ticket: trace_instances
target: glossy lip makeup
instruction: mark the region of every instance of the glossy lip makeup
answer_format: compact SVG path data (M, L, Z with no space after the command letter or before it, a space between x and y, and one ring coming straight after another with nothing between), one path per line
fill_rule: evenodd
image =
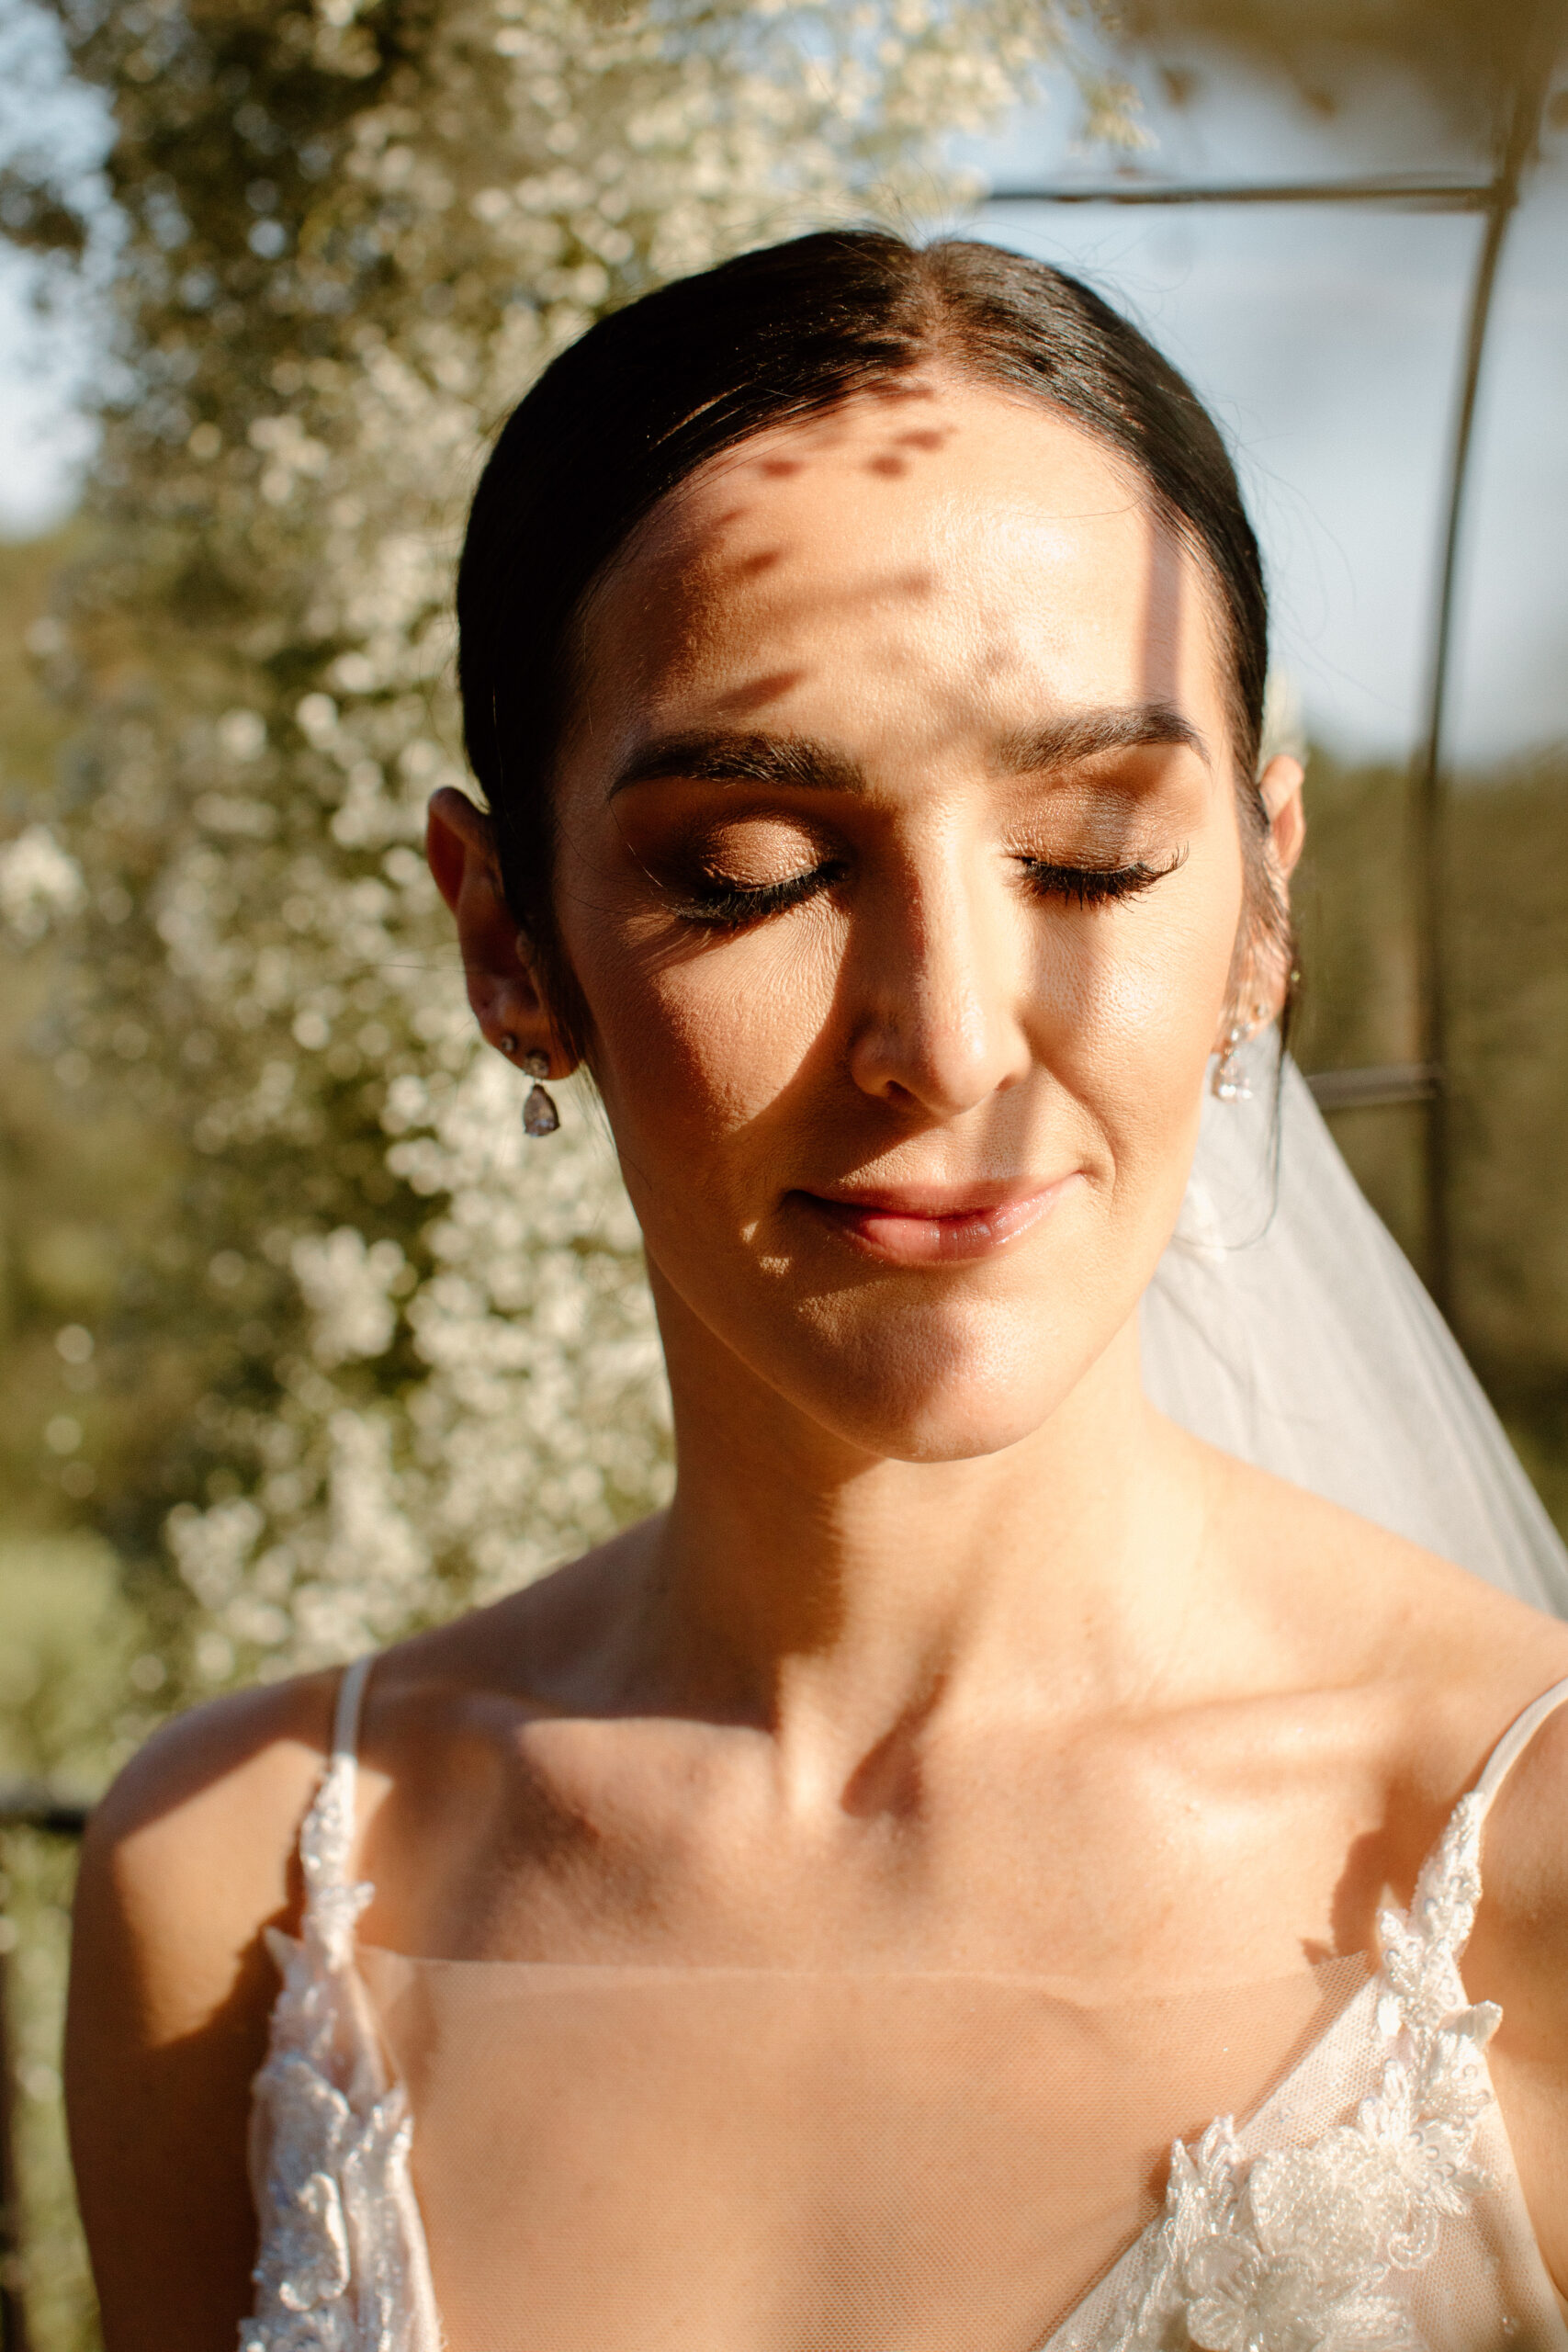
M886 1264L911 1267L978 1261L1006 1248L1035 1226L1078 1179L1076 1173L1045 1183L1028 1179L1010 1184L962 1187L846 1187L828 1194L796 1190L792 1196L860 1253Z

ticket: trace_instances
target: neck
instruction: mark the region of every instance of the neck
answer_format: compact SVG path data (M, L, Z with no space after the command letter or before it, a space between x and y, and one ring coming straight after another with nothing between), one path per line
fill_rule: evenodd
M1206 1500L1192 1450L1144 1403L1134 1318L1042 1426L1021 1442L981 1458L923 1464L870 1456L837 1441L757 1379L690 1321L680 1303L660 1298L674 1399L679 1474L676 1499L659 1527L638 1619L633 1680L658 1688L662 1703L762 1726L833 1773L900 1724L1025 1703L1067 1720L1135 1705L1159 1684L1189 1615Z

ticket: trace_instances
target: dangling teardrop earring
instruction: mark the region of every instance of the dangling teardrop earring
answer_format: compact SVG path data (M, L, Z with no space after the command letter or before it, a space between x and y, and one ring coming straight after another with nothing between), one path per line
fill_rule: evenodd
M532 1138L540 1138L557 1131L559 1126L558 1110L549 1093L539 1081L549 1074L549 1057L543 1050L533 1049L522 1057L522 1069L536 1081L524 1102L522 1120L525 1134ZM508 1058L517 1057L518 1039L513 1032L501 1034L497 1041L498 1048Z
M1251 1091L1241 1067L1237 1049L1248 1034L1241 1023L1233 1023L1227 1032L1225 1043L1217 1061L1212 1082L1212 1091L1215 1098L1224 1102L1251 1100Z
M1252 1004L1248 1021L1234 1021L1229 1028L1214 1070L1212 1090L1216 1098L1223 1101L1247 1101L1252 1099L1252 1091L1239 1057L1238 1047L1266 1028L1274 1017L1271 1008L1264 1001ZM1300 976L1292 972L1292 981Z
M531 1138L541 1138L557 1131L560 1125L558 1106L541 1081L549 1073L549 1057L545 1052L536 1049L524 1056L522 1065L525 1071L536 1081L526 1098L523 1108L522 1122L525 1134Z

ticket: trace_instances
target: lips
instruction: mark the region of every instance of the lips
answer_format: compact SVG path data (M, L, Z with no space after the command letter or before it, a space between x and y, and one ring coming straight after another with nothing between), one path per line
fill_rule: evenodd
M1071 1175L1049 1182L986 1190L949 1188L871 1189L831 1195L799 1191L793 1196L859 1251L884 1262L910 1266L956 1263L982 1260L1010 1245L1038 1223L1077 1180Z

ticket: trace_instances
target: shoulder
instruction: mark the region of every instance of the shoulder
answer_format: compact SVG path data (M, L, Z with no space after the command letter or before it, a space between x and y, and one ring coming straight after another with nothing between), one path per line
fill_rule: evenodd
M1393 1735L1389 1804L1440 1827L1461 1797L1474 1789L1500 1743L1537 1701L1568 1679L1568 1624L1498 1590L1457 1566L1344 1511L1307 1497L1305 1512L1291 1515L1280 1562L1292 1587L1316 1587L1303 1611L1313 1639L1339 1649L1344 1672L1366 1690L1382 1694ZM1473 1952L1489 1966L1506 1962L1517 1999L1526 1979L1550 1979L1561 2007L1565 2083L1568 2068L1568 1711L1567 1702L1541 1722L1506 1773L1489 1809L1482 1850L1483 1894Z
M299 1904L296 1843L327 1748L335 1676L320 1676L224 1698L173 1721L137 1755L96 1809L87 1830L77 1886L64 2073L73 2165L108 2340L127 2346L231 2343L248 2300L256 2224L245 2168L251 2083L265 2056L277 1979L262 1930L296 1924Z
M1228 1615L1245 1628L1249 1672L1259 1685L1335 1700L1334 1717L1361 1747L1388 1818L1406 1824L1412 1870L1512 1724L1549 1687L1568 1677L1568 1624L1504 1593L1461 1567L1334 1504L1248 1466L1213 1455L1213 1524ZM1568 1720L1561 1719L1543 1733L1508 1784L1488 1837L1489 1853L1511 1841L1507 1820L1544 1777L1568 1764Z
M1568 1705L1565 1702L1536 1730L1498 1790L1485 1826L1482 1860L1483 1894L1469 1973L1498 1979L1497 1997L1518 2025L1527 2010L1539 2030L1551 2033L1568 2092ZM1568 1670L1558 1662L1558 1679L1568 1679Z
M136 1982L144 2026L154 2037L191 2030L211 2006L226 1997L265 1924L293 1925L299 1898L294 1856L299 1826L317 1785L329 1736L335 1675L320 1675L237 1693L196 1708L162 1728L126 1767L93 1814L84 1842L76 1906L76 1968L91 1973L100 1951Z
M1568 1676L1568 1625L1493 1588L1453 1562L1287 1481L1205 1447L1213 1494L1211 1519L1228 1576L1299 1655L1303 1672L1331 1684L1362 1680L1421 1690L1458 1742L1452 1761L1467 1779L1464 1743L1478 1736L1489 1746L1517 1713L1556 1678ZM1439 1780L1451 1760L1440 1741L1433 1767Z
M1567 1704L1539 1727L1498 1789L1484 1826L1481 1857L1482 1897L1462 1971L1469 1996L1498 2005L1502 2021L1489 2053L1492 2075L1538 2244L1554 2282L1568 2281L1568 1740Z

